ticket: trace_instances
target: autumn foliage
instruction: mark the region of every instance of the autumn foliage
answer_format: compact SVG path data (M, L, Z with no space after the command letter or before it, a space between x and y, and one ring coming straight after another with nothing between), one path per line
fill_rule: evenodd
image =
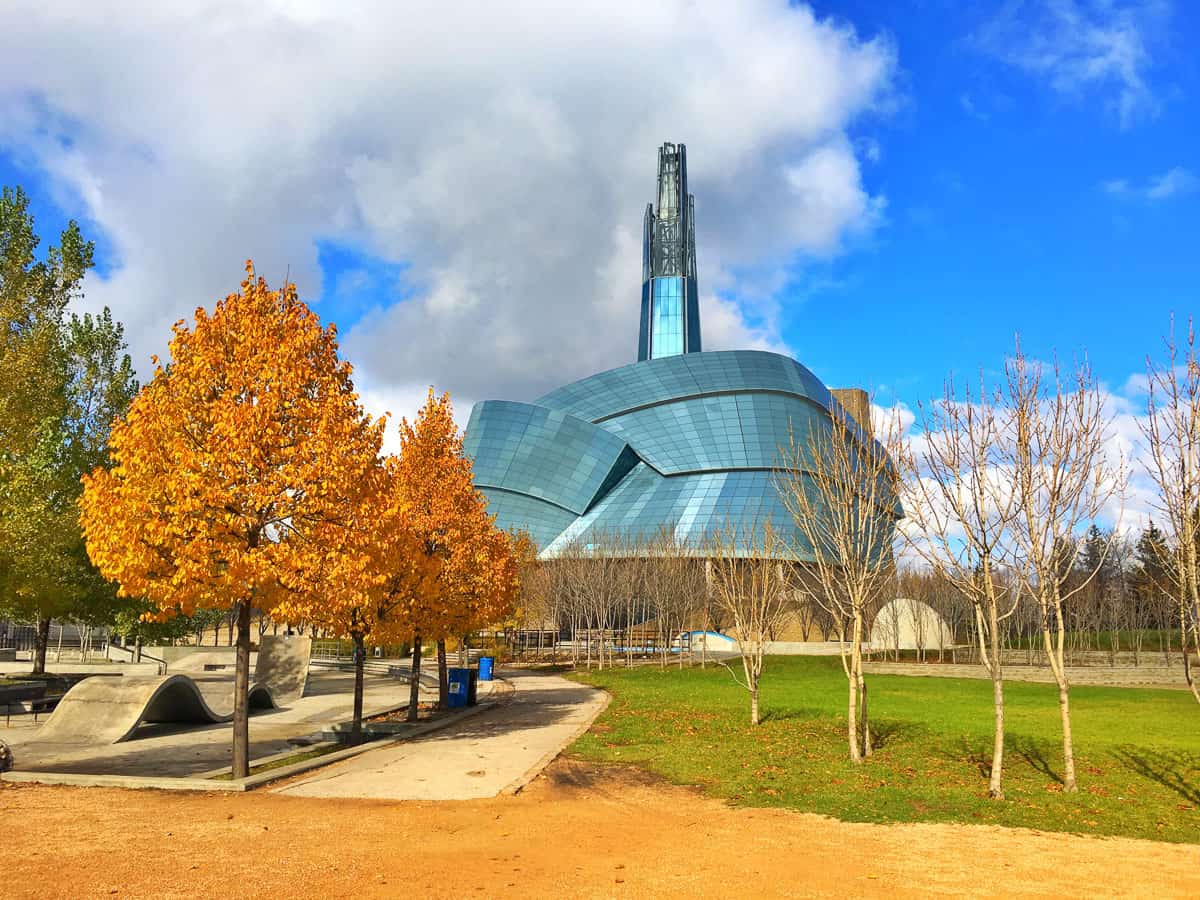
M248 678L251 608L265 611L312 596L326 584L357 584L365 564L360 554L340 552L346 534L359 530L376 511L368 500L378 475L383 422L367 419L352 388L350 364L338 358L335 328L326 326L299 300L293 284L272 291L248 262L241 290L220 301L212 314L197 308L194 328L176 323L167 365L156 361L153 380L142 389L111 434L112 470L99 469L85 481L81 515L90 557L104 575L117 582L123 595L146 597L166 614L206 608L234 609L239 623L234 741L234 775L247 773L245 691Z
M248 262L241 290L220 301L212 314L198 308L194 327L176 323L168 363L155 362L154 376L111 432L112 469L99 468L85 479L80 514L90 557L103 576L117 583L123 596L146 598L162 617L204 609L233 610L238 626L234 729L234 775L248 774L247 694L252 609L281 621L304 623L327 634L351 638L356 648L355 736L361 731L364 656L367 643L415 642L418 667L422 636L438 641L444 668L444 641L507 616L517 589L516 563L508 536L497 530L475 488L447 396L430 397L414 423L401 421L401 455L381 458L384 422L366 416L353 389L350 364L338 358L336 334L299 300L293 284L271 291ZM417 709L415 678L410 713Z
M397 488L424 556L440 565L436 591L414 596L404 615L410 623L415 646L414 664L419 670L421 640L443 641L449 637L458 637L508 616L517 591L517 566L508 535L496 529L492 517L486 513L486 501L473 485L470 459L464 454L462 440L455 424L448 395L436 396L431 388L426 403L413 422L400 421L401 452L394 468ZM441 683L445 684L444 642L439 655ZM414 679L410 717L416 712Z

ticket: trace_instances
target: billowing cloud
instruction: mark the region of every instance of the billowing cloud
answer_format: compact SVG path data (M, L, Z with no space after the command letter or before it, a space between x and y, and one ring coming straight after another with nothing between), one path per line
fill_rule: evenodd
M116 258L110 272L90 285L89 303L110 305L125 323L138 361L163 348L170 323L235 287L246 256L274 283L288 273L319 310L345 309L355 290L366 290L372 264L402 273L373 288L370 311L343 336L370 398L413 398L430 383L453 391L460 407L485 396L529 397L565 380L633 359L636 344L642 210L652 196L656 146L666 139L687 142L697 221L706 347L780 346L777 297L804 259L834 255L881 220L883 200L864 186L852 125L888 105L896 63L891 46L780 0L538 3L302 2L221 0L189 5L66 0L52 4L11 1L0 14L6 49L0 57L0 147L45 172L67 208L78 209L101 228ZM330 285L322 284L317 241L353 247L365 262Z

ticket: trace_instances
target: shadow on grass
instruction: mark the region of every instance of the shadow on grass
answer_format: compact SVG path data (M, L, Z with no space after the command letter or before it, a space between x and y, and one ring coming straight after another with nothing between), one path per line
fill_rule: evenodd
M826 714L823 710L805 707L800 708L794 707L786 708L771 708L760 713L760 724L772 721L805 720L811 720L827 718Z
M1200 754L1179 750L1170 751L1126 745L1114 750L1112 754L1126 768L1171 790L1191 804L1200 805Z
M1014 757L1025 761L1035 771L1059 784L1063 782L1062 776L1052 768L1046 754L1051 745L1047 742L1034 740L1024 736L1008 734L1005 739L1005 769ZM942 753L942 757L955 761L965 761L975 769L984 778L990 778L991 773L993 745L991 741L983 741L963 736L954 745L955 750Z
M983 745L964 736L960 738L958 744L960 756L972 765L984 779L990 777L992 764L990 746Z
M908 721L886 720L879 720L870 722L870 730L871 746L873 750L878 750L899 742L925 729L920 724Z
M1034 769L1059 784L1063 784L1063 776L1052 768L1046 756L1047 743L1031 739L1024 736L1007 736L1005 741L1006 749L1014 753L1024 760Z

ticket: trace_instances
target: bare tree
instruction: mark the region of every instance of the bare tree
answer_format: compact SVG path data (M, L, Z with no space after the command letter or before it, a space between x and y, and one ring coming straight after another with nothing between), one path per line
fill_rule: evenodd
M703 562L692 546L678 538L674 528L664 527L640 546L644 561L642 588L655 617L660 666L665 667L675 642L691 620L702 612L705 588ZM682 668L684 654L682 644L676 658Z
M1015 355L1006 362L1007 402L1011 412L1011 441L1006 465L1011 468L1015 500L1020 510L1013 533L1023 587L1037 603L1044 648L1058 688L1064 759L1064 791L1077 790L1070 716L1069 689L1064 652L1067 631L1064 605L1088 585L1107 555L1102 551L1089 567L1082 565L1085 542L1079 539L1082 529L1102 514L1109 502L1123 493L1124 473L1119 461L1110 460L1107 449L1108 425L1099 386L1085 360L1066 377L1056 363L1047 379L1039 363L1024 357L1018 341Z
M792 552L797 559L811 559L811 565L792 567L798 593L826 608L834 618L839 633L842 663L848 682L848 742L851 761L858 762L871 753L866 687L862 654L867 618L894 587L894 559L892 549L896 517L901 513L896 491L897 473L888 450L898 448L900 423L892 416L887 423L884 445L875 439L835 402L830 424L815 427L801 440L793 432L776 475L776 484L801 540Z
M1151 450L1147 469L1158 488L1158 503L1166 528L1170 553L1163 561L1171 579L1181 640L1185 679L1195 699L1200 703L1200 688L1193 673L1190 657L1192 653L1200 653L1200 362L1197 358L1196 337L1193 323L1189 320L1185 347L1180 347L1174 338L1174 322L1166 344L1166 357L1162 364L1147 360L1148 382L1148 414L1141 428Z
M766 644L788 611L791 600L779 555L787 550L781 544L769 519L744 523L741 527L729 522L720 532L710 535L705 553L709 560L709 574L713 601L733 622L742 665L743 678L739 678L731 667L725 666L750 695L750 719L752 726L760 723L759 694Z
M981 376L978 394L968 388L960 395L952 380L947 381L942 398L931 405L920 407L921 435L901 452L907 474L904 497L909 526L906 530L909 546L936 572L972 603L980 659L993 684L994 736L988 796L1003 800L1004 706L1001 626L1017 606L1008 580L998 576L1013 562L1013 533L1020 511L1006 470L1008 421L1002 398L985 387Z

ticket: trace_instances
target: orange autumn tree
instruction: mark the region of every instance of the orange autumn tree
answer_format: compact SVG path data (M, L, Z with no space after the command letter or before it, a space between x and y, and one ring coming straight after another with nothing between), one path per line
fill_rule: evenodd
M440 577L447 601L447 635L459 638L465 654L468 636L472 632L489 625L500 624L512 614L519 588L517 551L511 536L495 527L493 517L487 515L481 503L478 513L462 529L460 539L451 550Z
M445 704L448 688L444 640L472 622L469 605L483 606L477 592L494 575L472 571L472 561L487 563L500 547L486 536L495 531L492 519L486 513L486 502L473 486L470 459L464 455L462 439L454 422L449 395L436 396L431 388L426 402L413 423L404 418L400 424L400 452L396 470L398 484L425 555L442 563L436 592L415 599L406 616L411 623L414 651L410 690L409 719L415 721L422 640L433 638L438 642L439 702Z
M81 517L90 557L104 576L116 582L122 595L147 597L166 614L207 609L231 610L238 625L234 698L233 775L245 778L249 769L247 700L252 609L269 612L283 601L310 593L320 577L353 581L359 561L339 552L346 531L360 514L379 456L384 422L366 418L352 386L350 365L338 357L335 327L326 327L298 298L294 284L272 291L248 261L241 289L219 302L212 314L197 308L194 328L176 323L166 366L155 359L154 379L143 387L110 437L114 466L85 478Z
M294 592L275 609L275 615L291 621L306 621L332 635L349 638L354 646L355 671L354 704L350 743L361 742L364 690L364 667L367 643L380 644L404 641L412 634L411 609L425 597L436 594L440 561L427 557L411 521L395 474L397 459L390 457L372 471L368 489L341 534L341 544L328 569L320 574L319 583L307 592Z

